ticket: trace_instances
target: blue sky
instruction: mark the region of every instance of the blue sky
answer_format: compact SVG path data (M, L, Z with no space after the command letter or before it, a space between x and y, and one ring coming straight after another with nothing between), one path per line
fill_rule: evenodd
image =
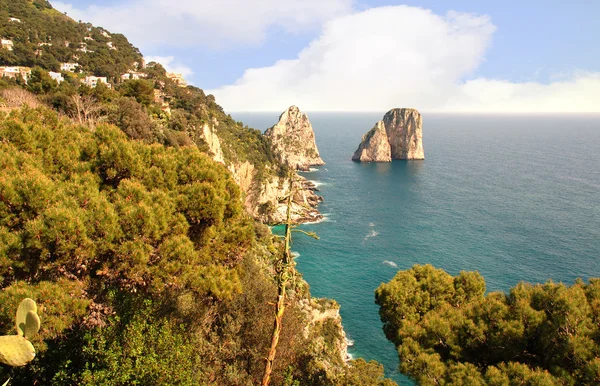
M384 9L396 14L399 23L410 23L411 19L402 18L413 11L396 7L402 5L423 8L436 17L445 18L451 10L474 16L458 23L448 21L445 30L471 28L471 23L482 23L482 17L493 30L480 26L481 30L469 31L474 35L485 35L484 41L467 43L477 46L472 55L476 65L467 60L445 80L458 86L475 79L480 82L468 84L470 91L460 90L461 95L447 91L447 100L462 100L466 110L485 110L485 102L494 110L510 107L508 103L494 105L488 93L498 93L499 81L505 86L500 93L506 98L528 98L529 106L545 105L547 109L555 109L560 103L558 95L550 101L534 103L532 93L548 94L549 90L571 96L579 89L552 86L556 81L578 83L583 95L596 90L597 76L600 72L600 51L597 47L600 36L600 1L589 0L565 1L487 1L463 0L443 1L329 0L325 1L307 0L219 0L178 1L176 10L164 9L164 24L161 18L152 19L161 8L159 0L92 1L88 0L64 0L53 4L73 17L105 27L114 32L124 32L146 56L163 58L176 70L183 70L191 83L220 95L236 107L249 97L248 90L257 88L244 74L250 69L272 67L271 75L282 70L274 65L280 60L296 60L302 51L327 38L327 26L348 15L356 15L356 29L364 28L364 36L375 33L381 41L382 35L363 13L382 19ZM413 35L410 28L389 29L397 39L392 43L401 46L404 41L422 41L423 45L440 43L442 36L429 36L426 27ZM426 107L434 110L457 106L439 101ZM255 105L251 110L268 110L275 107L273 102ZM412 18L423 22L439 23L423 13ZM472 100L478 92L488 92L484 102ZM322 10L298 9L298 4L312 2L311 6ZM260 84L276 81L264 70L265 81L252 80ZM410 102L408 95L396 95L389 98ZM247 88L232 88L237 83L249 84ZM290 13L303 15L298 20L290 18ZM416 47L413 56L426 55ZM159 29L161 35L143 33ZM155 15L139 15L146 9ZM330 107L338 109L344 105L332 103ZM314 54L322 60L328 53ZM345 61L354 61L346 52ZM525 90L521 85L535 83ZM265 90L258 95L272 96ZM586 111L594 108L587 101ZM453 62L452 54L448 53L448 61ZM293 85L300 94L301 86ZM382 10L379 14L367 11ZM422 77L425 83L433 80ZM328 103L321 101L324 110ZM395 23L394 19L388 19L387 23ZM584 86L580 79L586 77ZM246 30L246 24L254 24ZM357 86L351 90L363 90ZM333 92L329 98L337 98Z

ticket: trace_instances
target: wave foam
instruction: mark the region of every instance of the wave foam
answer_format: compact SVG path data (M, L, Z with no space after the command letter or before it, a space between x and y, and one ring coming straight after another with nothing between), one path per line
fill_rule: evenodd
M387 260L386 260L382 262L384 263L382 264L385 264L395 268L399 267L398 266L395 262Z
M332 220L331 220L329 216L329 214L322 214L323 217L320 219L315 221L305 222L301 224L304 225L312 225L321 223L326 222L336 222Z
M317 188L324 185L326 185L328 184L320 181L316 181L310 180L308 181L310 182Z
M371 230L365 237L363 240L364 241L369 240L367 239L375 237L379 235L379 232L375 231L376 230Z

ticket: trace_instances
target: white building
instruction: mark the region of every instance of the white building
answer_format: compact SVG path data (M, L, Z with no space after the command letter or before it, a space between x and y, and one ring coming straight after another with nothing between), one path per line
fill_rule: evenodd
M95 52L93 50L89 50L87 49L87 45L86 43L82 43L81 47L76 50L85 53L91 53Z
M128 80L136 80L146 78L148 75L145 73L133 72L129 72L121 75L121 80L125 81Z
M112 41L111 43L110 41L106 43L109 48L109 49L114 50L116 50L116 46L115 48Z
M58 72L54 72L50 71L49 73L50 77L59 83L59 84L64 81L64 78L62 74Z
M75 72L77 68L80 65L77 63L62 63L60 69L62 71L64 71Z
M9 17L9 22L16 22L21 23L21 20L17 18Z
M14 67L0 67L0 77L16 78L20 75L26 82L28 81L31 75L31 68L27 67L22 67L16 66Z
M112 36L109 33L104 30L103 30L99 33L102 33L100 34L107 38L109 38Z
M10 51L13 51L14 44L12 40L6 39L1 39L1 41L2 49L6 49Z
M99 83L104 83L108 88L112 88L112 85L107 81L107 77L106 77L87 76L83 81L83 83L92 88L95 88L98 84Z

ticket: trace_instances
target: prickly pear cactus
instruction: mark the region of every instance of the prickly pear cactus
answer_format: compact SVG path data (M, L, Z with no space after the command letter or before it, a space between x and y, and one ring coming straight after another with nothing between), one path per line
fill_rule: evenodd
M28 340L21 336L17 335L12 335L10 336L0 336L0 362L13 367L17 367L24 366L34 359L35 355L35 350L32 344Z
M22 300L17 310L16 317L16 327L18 335L23 336L25 332L27 317L28 313L31 312L37 314L37 306L34 300L30 299L31 298L27 298Z
M35 335L39 331L41 324L39 317L34 311L29 311L26 316L26 319L23 330L25 338L29 339Z
M37 314L37 305L32 299L26 298L20 304L17 310L15 324L16 322L17 335L0 336L0 363L15 367L24 366L33 360L35 356L35 350L29 339L39 331L40 327L40 320Z

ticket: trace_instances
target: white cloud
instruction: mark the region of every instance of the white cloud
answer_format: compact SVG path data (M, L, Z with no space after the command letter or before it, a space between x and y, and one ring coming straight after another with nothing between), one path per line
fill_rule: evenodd
M600 112L600 73L578 72L571 75L567 78L546 84L536 82L518 83L513 83L506 81L480 78L468 81L461 85L456 92L447 103L438 109L442 111L465 112Z
M257 44L263 41L269 28L279 27L288 32L295 33L318 27L325 21L352 10L352 0L217 0L125 0L118 4L104 6L92 5L82 9L61 1L52 1L52 5L59 10L65 12L74 19L93 23L114 32L123 33L135 44L145 49L158 45L220 47L233 44Z
M389 107L404 106L430 108L445 102L448 94L456 88L456 81L470 73L481 63L495 28L488 17L452 12L442 18L425 9L403 6L375 8L362 12L337 18L325 24L322 34L298 55L297 59L280 61L269 67L247 70L236 84L213 90L219 102L231 110L280 110L291 104L296 104L307 110L383 110Z
M465 81L483 61L495 29L489 17L453 12L443 17L424 9L404 6L376 8L337 18L325 24L322 34L292 60L281 60L269 67L248 69L234 84L207 91L215 94L217 101L231 111L281 111L293 103L307 111L382 111L394 107L414 107L428 111L493 112L600 111L600 73L578 73L556 78L548 85L534 82L518 83L483 78Z
M146 63L155 62L160 63L164 67L167 72L177 73L182 74L185 78L193 74L194 74L193 70L188 66L178 61L172 56L146 56L145 59Z

